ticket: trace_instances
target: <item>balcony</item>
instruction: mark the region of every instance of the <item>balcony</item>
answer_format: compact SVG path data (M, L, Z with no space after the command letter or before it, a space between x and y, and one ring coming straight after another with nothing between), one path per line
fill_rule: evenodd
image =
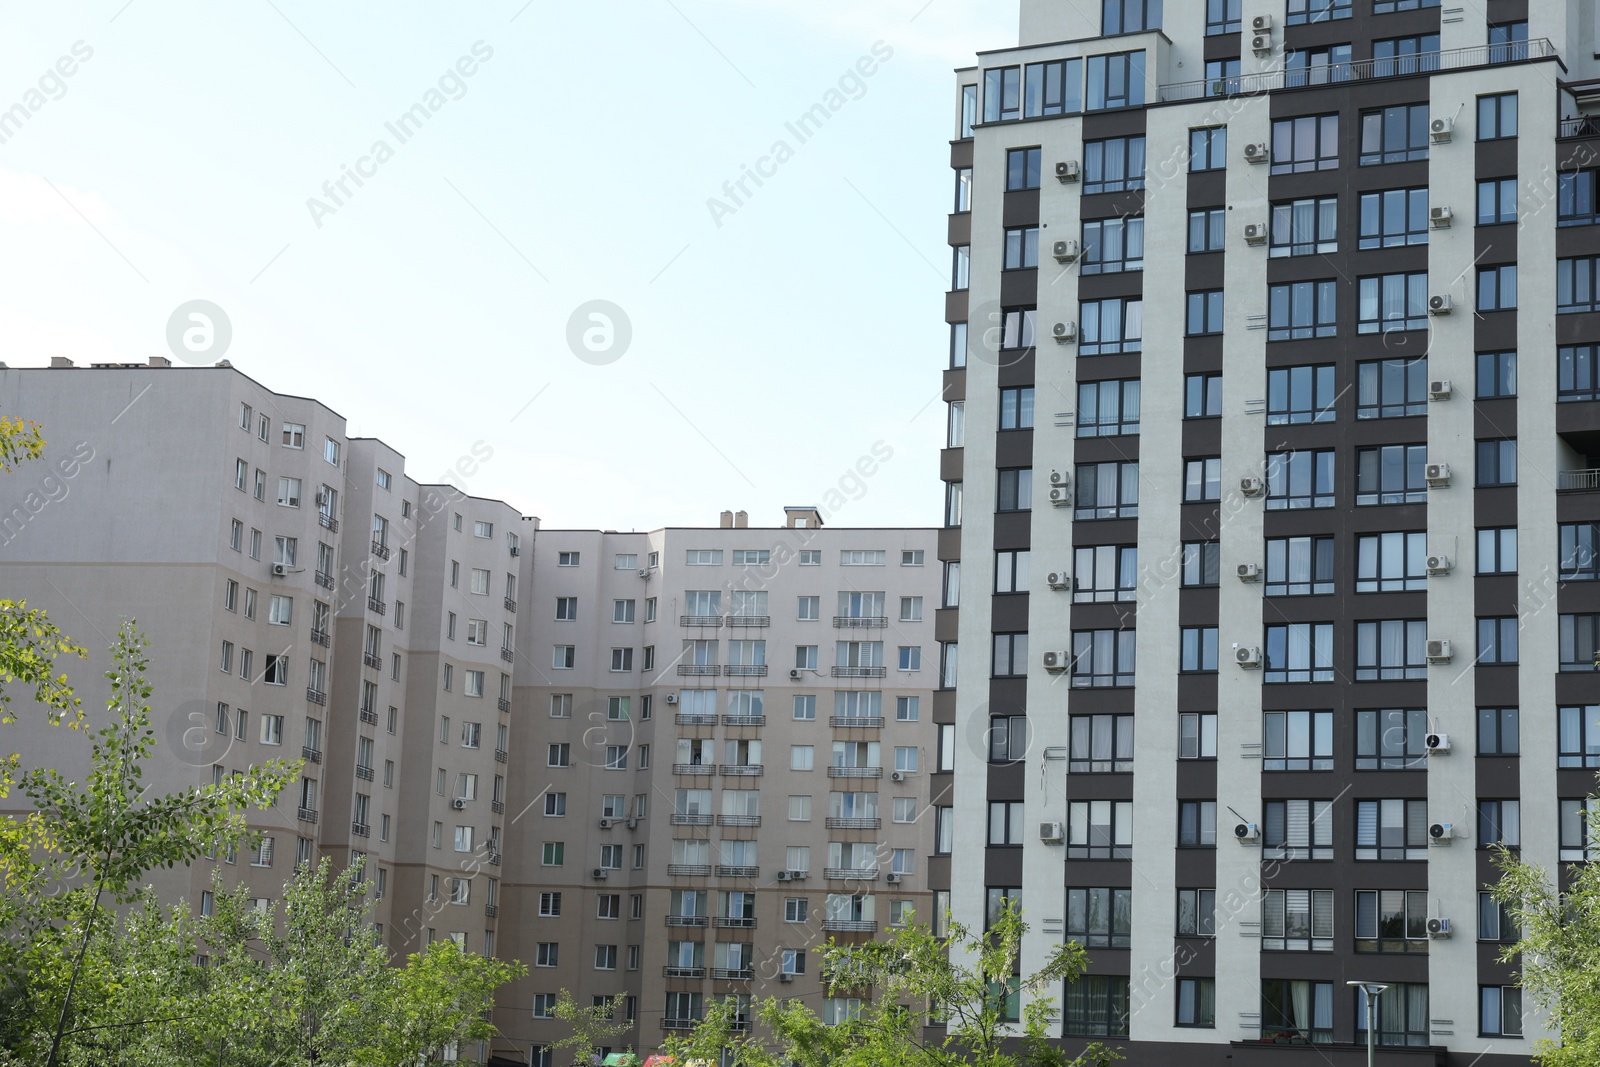
M366 667L381 670L383 665L381 657L375 654L368 652L363 652L363 662Z
M305 745L302 750L302 755L304 759L310 762L320 764L322 761L322 750Z
M764 726L766 722L765 714L724 714L723 719L724 724L730 726Z
M496 748L494 752L494 757L497 763L508 763L508 755L507 750L500 748Z
M491 809L494 814L503 814L505 810L505 803L501 800L493 800L491 803Z
M511 709L511 702L508 698L500 697L497 702L499 711L501 712L508 713Z
M386 615L386 603L379 599L369 595L367 602L369 610L379 615Z
M764 765L759 764L731 765L725 764L720 767L720 775L725 776L745 777L752 776L761 776L764 771Z
M315 572L314 579L317 585L330 589L334 589L334 580L331 574L320 570Z
M680 625L685 627L720 628L723 624L723 617L719 615L680 615Z
M325 692L308 686L306 693L306 697L309 702L319 705L326 705L327 698Z
M825 819L825 829L850 829L873 830L881 828L881 817L842 817L830 816Z
M701 877L708 876L713 872L710 864L691 864L669 863L667 867L667 873L671 876Z
M714 816L710 814L690 813L674 813L669 816L669 825L712 826L714 822Z
M874 933L877 929L877 922L873 920L825 919L823 926L824 931L831 932L851 932Z
M882 778L882 767L850 766L834 766L830 765L827 769L827 776L831 778Z
M319 511L318 517L319 525L331 532L337 533L339 528L338 520L329 513Z
M706 927L708 923L708 917L701 915L678 915L670 914L665 917L667 927Z
M496 918L498 914L498 909L497 904L485 904L485 916L488 918Z
M663 1017L661 1025L664 1030L687 1031L695 1029L702 1020L696 1019L678 1019Z
M504 598L504 607L507 612L516 613L517 607L517 601L509 597Z
M1239 95L1253 95L1300 86L1373 80L1555 57L1558 53L1549 40L1540 38L1522 42L1478 46L1390 58L1376 59L1223 78L1204 79L1163 85L1158 88L1158 98L1162 103Z
M367 781L374 781L374 770L371 766L357 765L355 772L357 778Z
M882 666L835 666L831 668L831 675L836 678L882 678L886 676L886 668Z
M681 676L694 676L711 677L718 676L721 670L720 666L715 664L698 664L678 663L677 668L677 674Z
M514 661L514 650L503 646L500 650L500 658L504 661L509 663Z
M717 815L715 819L716 825L726 827L759 827L761 823L761 815Z
M695 967L677 967L668 965L662 968L663 977L676 978L703 979L706 975L706 970L703 966ZM669 1021L664 1021L664 1027L670 1029L688 1028L693 1024L685 1021L682 1026L674 1025Z
M371 543L371 554L384 561L389 560L390 554L388 547L382 542L374 539Z
M1593 491L1600 490L1600 469L1583 469L1558 471L1557 491Z
M713 713L694 713L678 712L675 716L675 725L715 725L717 721L717 715Z
M759 877L759 866L725 865L717 865L714 869L714 874L718 877L729 877L753 879Z
M719 928L754 929L758 921L753 917L731 916L719 916L714 921L714 925Z
M370 825L353 821L351 831L354 836L366 838L370 836Z
M359 713L360 722L370 725L376 726L378 722L378 716L374 709L361 709Z
M730 615L725 622L729 628L760 628L769 627L771 623L770 616L752 616Z
M492 850L487 853L487 861L492 865L497 867L501 865L501 853Z
M318 812L314 809L299 807L297 810L297 819L302 822L306 822L314 824L318 821Z
M880 875L877 866L864 868L839 868L829 867L824 869L824 878L831 880L864 881L876 881Z
M833 616L833 624L835 628L846 629L864 629L886 628L888 624L887 616Z
M682 775L711 775L716 773L716 765L707 763L674 763L672 773Z
M830 727L843 728L882 729L885 719L881 716L836 716L830 716L829 723Z
M712 968L711 977L716 980L749 980L753 978L753 968Z
M727 664L724 669L724 675L731 677L739 676L756 677L765 677L768 673L768 665L764 664Z
M331 636L326 630L312 629L310 633L310 640L315 644L325 647L331 646Z

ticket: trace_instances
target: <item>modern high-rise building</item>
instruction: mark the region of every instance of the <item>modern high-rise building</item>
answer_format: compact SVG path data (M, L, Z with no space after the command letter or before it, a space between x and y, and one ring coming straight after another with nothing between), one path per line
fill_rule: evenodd
M987 52L956 76L950 322L948 492L939 632L950 689L934 694L935 722L955 724L955 836L988 842L983 861L942 868L956 916L975 925L1019 895L1031 925L1023 971L1068 938L1089 948L1090 975L1054 995L1057 1031L1070 1046L1112 1038L1135 1064L1277 1064L1285 1046L1309 1044L1353 1064L1369 1027L1361 982L1384 983L1376 1011L1380 1062L1431 1047L1437 1063L1525 1061L1545 1027L1498 954L1517 933L1483 892L1497 877L1490 846L1503 843L1549 869L1596 854L1582 817L1600 759L1600 556L1600 314L1600 115L1594 4L1401 0L1022 0L1019 44Z

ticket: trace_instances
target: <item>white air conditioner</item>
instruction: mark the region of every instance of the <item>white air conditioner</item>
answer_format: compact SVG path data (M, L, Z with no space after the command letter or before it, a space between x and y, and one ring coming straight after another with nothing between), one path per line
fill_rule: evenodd
M598 867L593 869L592 874L592 878L599 880L606 880L608 877L608 871L604 868Z
M900 771L891 772L891 781L896 782L902 782L905 778L905 773Z
M1247 244L1258 245L1265 243L1268 236L1267 226L1262 223L1249 223L1244 226L1244 238Z
M1440 205L1429 208L1429 223L1436 228L1446 228L1450 226L1453 218L1453 210L1447 205Z
M1433 574L1442 574L1449 573L1453 568L1453 561L1448 555L1440 554L1429 554L1425 560L1425 566L1428 573Z
M902 878L901 874L897 872L889 872L886 876L886 883L891 885L900 883Z
M790 871L786 870L779 870L776 875L777 881L786 882L791 879Z
M1441 822L1430 825L1428 832L1431 844L1437 846L1449 846L1454 838L1454 824Z
M1052 335L1057 343L1065 344L1074 342L1076 338L1076 324L1072 321L1063 321L1052 324Z
M778 979L780 983L791 983L793 980L793 974L786 972L780 972Z
M1057 844L1062 843L1064 839L1064 828L1062 822L1040 822L1039 827L1039 834L1041 842Z
M1072 501L1070 489L1065 486L1054 486L1049 489L1048 496L1050 503L1056 507L1066 507L1071 505Z
M1252 143L1246 145L1244 149L1244 157L1248 163L1257 164L1266 164L1270 158L1270 149L1266 143Z
M325 493L319 490L314 495L314 499L316 507L322 507L327 503L327 499Z
M1451 660L1452 654L1451 642L1447 639L1430 639L1426 641L1425 650L1426 659L1431 662L1447 662Z
M1259 647L1253 646L1242 646L1235 649L1235 656L1236 662L1241 668L1254 669L1261 667L1261 652Z
M1068 669L1071 661L1071 653L1064 651L1048 651L1043 654L1042 662L1046 670L1057 674Z
M466 806L466 799L458 797L453 799L452 806L455 810L464 810Z
M1448 486L1451 479L1451 470L1449 464L1444 462L1430 463L1425 465L1425 481L1434 486Z
M677 705L679 698L677 693L667 693L665 696L665 703L669 705Z
M1072 579L1070 575L1063 571L1056 571L1047 573L1047 584L1051 589L1060 590L1066 590L1072 588Z
M1452 140L1453 132L1453 117L1439 117L1431 120L1429 130L1432 141L1436 143L1446 143Z
M1427 936L1432 939L1449 939L1452 935L1451 919L1444 917L1429 917L1426 921Z
M1451 750L1451 743L1449 735L1444 733L1429 733L1425 738L1425 749L1430 754L1448 754Z
M290 571L288 564L278 563L272 564L272 575L275 577L283 577L288 575Z
M1070 475L1063 471L1053 469L1050 473L1049 478L1050 484L1054 486L1064 486L1070 483Z
M1260 580L1261 572L1260 566L1254 563L1244 563L1237 566L1236 573L1239 580L1246 582L1254 582Z
M614 825L616 820L609 818L601 818L599 821L599 828L603 830L611 829Z
M802 671L797 668L789 670L789 676L791 680L798 680L802 678Z
M635 816L626 820L626 828L631 830L637 828L638 820Z
M1075 182L1079 180L1080 170L1078 160L1063 160L1055 163L1055 173L1058 180L1063 183Z
M1273 20L1271 15L1262 14L1252 18L1251 27L1252 33L1270 32L1273 27Z
M1430 380L1428 389L1430 400L1447 400L1453 396L1453 385L1450 379Z
M1251 41L1251 49L1259 55L1268 54L1273 50L1273 38L1270 32L1254 34Z
M1453 300L1449 294L1437 294L1430 297L1428 303L1428 310L1430 315L1449 315L1453 309Z
M1240 491L1246 496L1259 496L1263 491L1265 486L1262 478L1258 476L1244 476L1240 482Z
M1079 255L1079 242L1074 239L1064 239L1053 242L1052 253L1056 261L1064 263L1076 260Z
M1236 840L1243 844L1258 842L1260 834L1259 827L1256 823L1246 823L1242 822L1235 825L1234 834Z

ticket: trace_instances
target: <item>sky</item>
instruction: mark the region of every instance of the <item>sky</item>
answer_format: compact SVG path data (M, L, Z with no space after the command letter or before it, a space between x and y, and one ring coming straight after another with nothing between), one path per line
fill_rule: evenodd
M630 529L714 524L721 509L749 511L753 525L779 525L782 506L843 499L833 525L938 525L943 498L937 465L946 411L938 396L949 343L942 310L951 267L944 231L954 192L947 159L956 116L954 69L1017 39L1015 0L486 0L469 4L288 0L0 3L0 114L0 259L0 359L17 368L64 356L79 362L143 362L154 354L206 365L222 357L272 390L318 398L346 417L350 435L379 437L405 454L411 476L435 482L479 441L494 452L466 490L506 501L550 527ZM853 474L875 447L893 452L864 479ZM214 305L209 334L190 302ZM827 121L798 122L819 103Z

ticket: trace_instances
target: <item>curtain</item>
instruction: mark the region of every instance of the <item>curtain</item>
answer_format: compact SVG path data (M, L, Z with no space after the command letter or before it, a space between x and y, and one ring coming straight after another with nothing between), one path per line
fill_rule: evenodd
M1311 982L1296 979L1288 983L1291 996L1292 1024L1307 1041L1311 1038L1309 1032L1312 1027L1311 1010Z

